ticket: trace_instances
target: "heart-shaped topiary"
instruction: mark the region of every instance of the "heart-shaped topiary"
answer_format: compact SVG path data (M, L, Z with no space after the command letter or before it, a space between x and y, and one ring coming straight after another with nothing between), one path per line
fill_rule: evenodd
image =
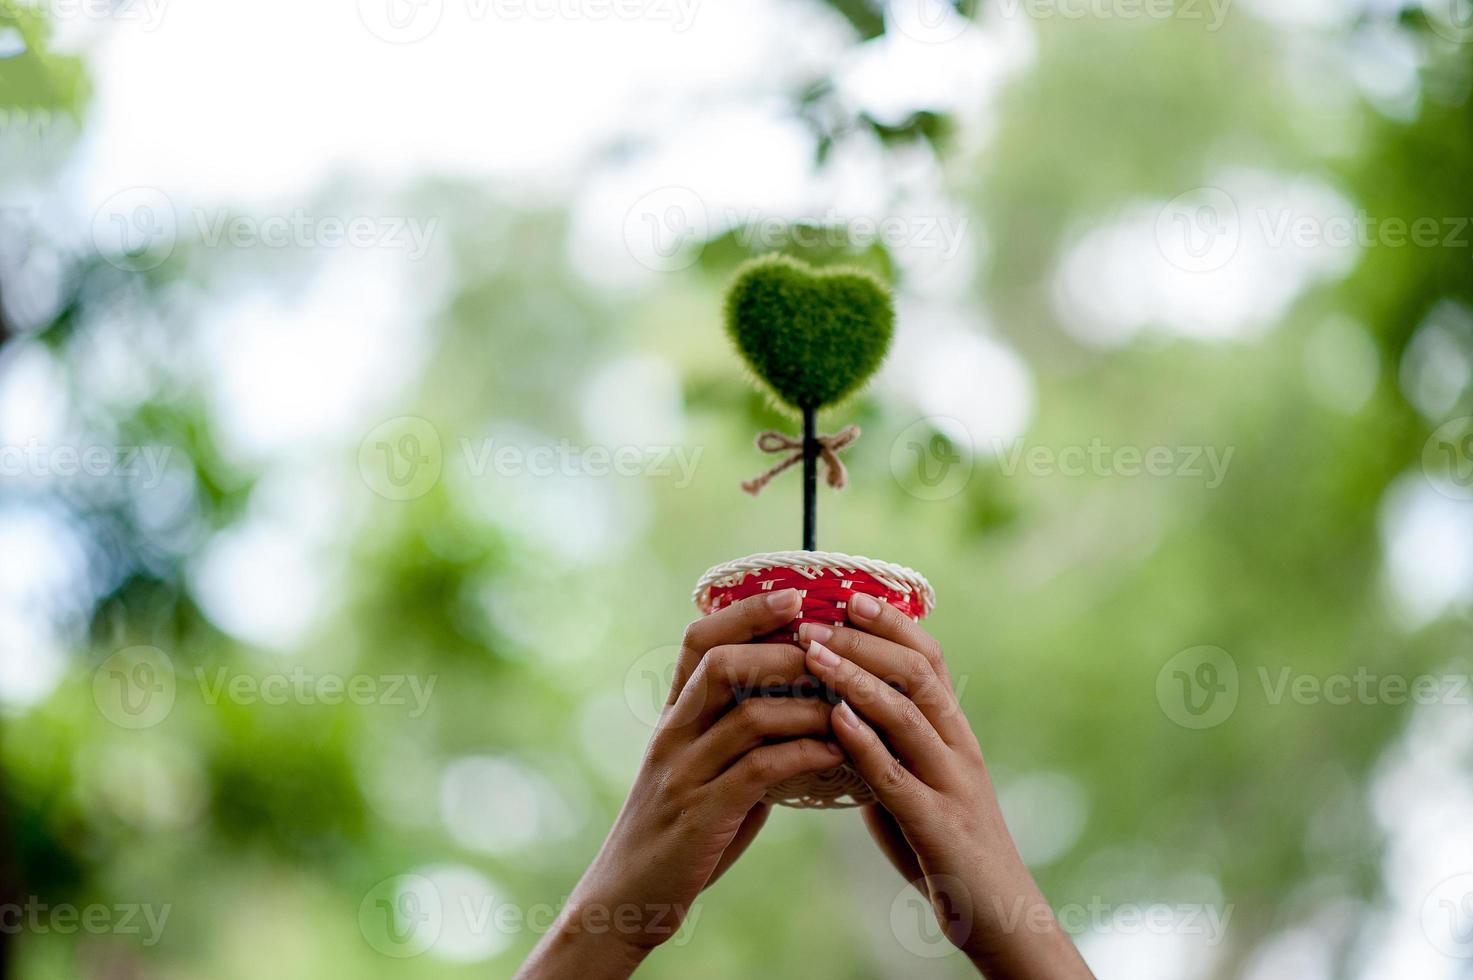
M868 273L852 268L817 269L790 257L775 255L755 259L740 268L726 296L726 328L748 365L780 401L795 409L817 409L836 403L862 386L883 361L893 336L895 314L891 292L885 284Z

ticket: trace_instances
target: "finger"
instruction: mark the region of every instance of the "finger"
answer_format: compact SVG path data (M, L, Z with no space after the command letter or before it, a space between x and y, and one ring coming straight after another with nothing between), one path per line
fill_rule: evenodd
M887 858L907 882L913 882L925 877L919 861L894 816L880 804L871 804L863 808L863 819L873 838Z
M960 707L948 681L938 677L931 660L920 652L896 642L853 629L833 628L817 623L803 623L800 628L800 640L805 643L815 640L904 693L919 707L948 745L955 745L971 731L961 716Z
M758 747L750 752L709 785L723 805L747 808L759 801L772 786L799 775L833 768L843 762L843 752L832 742L809 738L804 738Z
M689 738L709 728L724 711L740 699L765 691L776 690L786 694L807 692L817 694L822 687L808 672L802 651L789 644L720 645L706 653L675 703L664 713L662 728L682 730Z
M878 735L847 703L842 702L833 712L833 727L835 736L856 770L874 792L880 803L901 821L911 819L928 805L929 789L895 757L890 752Z
M885 736L886 740L920 777L933 785L943 777L948 748L930 721L915 703L874 675L838 655L822 644L814 641L809 644L807 663L812 672Z
M737 704L691 745L691 773L698 778L710 779L727 769L746 753L771 740L804 736L831 737L830 721L831 705L817 698L787 697L754 697Z
M927 658L938 676L949 678L940 643L914 620L893 606L863 593L852 593L845 606L849 621L859 629L917 651Z
M765 823L770 811L767 805L759 802L747 814L732 840L727 846L705 886L708 889L745 851Z
M714 647L730 644L743 644L774 631L797 616L801 607L801 597L796 589L787 589L779 591L751 596L693 622L686 629L676 667L674 682L666 703L673 704L705 654Z

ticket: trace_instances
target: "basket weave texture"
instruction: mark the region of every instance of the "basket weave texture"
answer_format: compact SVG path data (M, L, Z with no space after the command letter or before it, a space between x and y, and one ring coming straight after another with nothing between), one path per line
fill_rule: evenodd
M847 598L858 591L885 601L918 621L934 610L935 592L923 575L910 568L878 560L830 552L793 551L756 554L714 566L700 578L693 595L694 601L703 614L709 614L756 593L797 588L804 599L799 617L763 639L772 642L798 642L798 627L804 622L845 625ZM822 772L802 775L773 786L763 801L795 808L848 808L874 803L874 793L848 763Z

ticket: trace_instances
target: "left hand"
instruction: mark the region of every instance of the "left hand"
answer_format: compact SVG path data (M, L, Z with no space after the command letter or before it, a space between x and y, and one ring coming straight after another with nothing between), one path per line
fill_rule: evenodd
M853 629L805 623L800 628L809 670L844 700L832 714L833 732L854 766L880 800L864 814L872 836L904 878L928 896L942 931L989 977L1087 978L1092 976L1025 867L1005 823L978 742L961 709L939 643L904 613L871 597L855 593L846 606Z

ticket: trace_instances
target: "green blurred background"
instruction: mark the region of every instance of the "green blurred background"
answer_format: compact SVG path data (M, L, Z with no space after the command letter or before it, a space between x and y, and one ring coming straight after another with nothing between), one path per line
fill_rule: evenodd
M766 466L751 435L784 424L746 384L720 330L720 288L742 258L773 249L877 270L899 293L897 350L876 384L822 424L861 424L849 490L820 499L820 545L917 567L940 594L934 620L1023 853L1101 977L1457 977L1473 975L1473 719L1468 611L1473 597L1473 11L1465 0L984 0L507 3L436 0L0 3L0 750L4 974L22 978L507 977L595 852L635 772L700 572L736 555L796 546L799 490L791 473L754 502L737 485ZM849 812L780 812L647 977L965 977Z

